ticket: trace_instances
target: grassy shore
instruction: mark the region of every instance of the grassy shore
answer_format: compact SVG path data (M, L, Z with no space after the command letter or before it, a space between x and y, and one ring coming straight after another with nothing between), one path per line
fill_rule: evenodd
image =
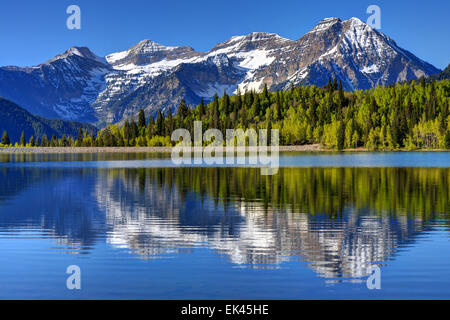
M67 147L41 148L43 147L23 148L12 147L8 148L0 148L0 153L44 153L53 154L88 153L172 153L172 147L72 147ZM279 152L295 152L318 151L327 151L322 146L318 144L313 145L293 146L279 146Z
M10 147L8 148L0 148L0 154L24 154L28 153L43 154L56 154L97 153L172 153L172 147L49 147L45 148L41 147ZM334 152L334 149L328 149L319 144L315 144L311 145L291 146L279 146L279 152ZM430 149L408 150L404 149L390 150L370 150L366 148L358 148L354 149L347 149L342 151L347 152L357 152L380 151L427 151L431 152L444 151L448 151L450 150L436 149ZM247 147L245 150L250 151ZM255 151L255 148L250 150ZM258 150L260 148L254 147Z

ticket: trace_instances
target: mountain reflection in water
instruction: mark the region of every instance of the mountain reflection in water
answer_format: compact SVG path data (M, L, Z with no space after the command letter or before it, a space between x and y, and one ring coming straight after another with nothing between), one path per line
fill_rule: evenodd
M0 233L13 233L21 230L40 228L45 236L54 239L58 247L69 253L90 255L96 243L103 241L114 247L128 250L134 258L160 258L201 247L213 250L236 265L245 268L278 268L286 261L304 261L319 276L335 281L358 279L367 276L367 268L374 264L383 265L395 257L399 247L414 243L417 236L430 230L430 221L441 220L448 228L450 211L449 168L281 168L277 176L261 176L258 168L200 168L100 169L84 168L72 169L14 168L2 167L0 171Z

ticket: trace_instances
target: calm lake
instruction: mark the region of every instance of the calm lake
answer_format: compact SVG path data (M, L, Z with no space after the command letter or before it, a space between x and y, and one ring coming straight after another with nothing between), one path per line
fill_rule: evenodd
M395 152L389 153L281 153L279 174L262 176L260 169L247 167L174 166L167 154L0 155L0 299L450 299L450 152ZM66 269L72 265L80 266L82 290L68 290ZM366 284L372 266L380 267L381 289L370 290Z

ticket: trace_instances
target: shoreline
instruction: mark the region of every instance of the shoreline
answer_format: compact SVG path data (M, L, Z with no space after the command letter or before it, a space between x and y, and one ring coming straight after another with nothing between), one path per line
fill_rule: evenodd
M171 153L174 147L44 147L9 147L7 148L0 148L0 154L29 154L33 153L38 154L70 154L83 153L87 154L94 153L111 153L109 154L118 153ZM279 152L303 152L326 151L333 151L324 148L318 144L313 145L293 146L279 146ZM251 150L254 151L254 148L249 149L248 147L244 149L247 151ZM224 147L224 154L226 151L226 147ZM260 148L256 147L259 152ZM270 151L270 147L268 147L268 151ZM192 152L195 150L192 147Z
M0 154L84 154L107 153L111 154L118 153L171 153L173 148L171 147L44 147L9 147L7 148L0 148ZM337 150L325 148L319 144L315 144L311 145L283 146L279 146L279 152L338 152ZM404 151L417 152L433 152L450 151L443 149L428 149L408 150L404 149L388 150L371 150L364 148L359 148L355 149L345 149L340 152L400 152ZM262 149L258 147L249 149L248 146L245 151L258 151ZM271 147L266 147L269 152ZM226 147L224 147L224 154L226 151Z

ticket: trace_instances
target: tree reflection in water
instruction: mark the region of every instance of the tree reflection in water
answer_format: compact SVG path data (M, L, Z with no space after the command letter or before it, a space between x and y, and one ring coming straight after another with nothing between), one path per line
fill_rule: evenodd
M431 228L429 222L439 219L449 224L449 169L419 168L281 168L277 176L261 176L259 169L242 168L82 169L3 168L0 172L0 229L14 231L15 228L40 227L73 252L88 254L95 243L104 240L112 246L125 249L142 258L159 258L169 253L188 252L198 247L206 247L226 257L233 263L242 267L257 268L277 268L285 261L294 260L303 261L320 276L338 281L364 277L370 264L383 264L394 258L399 247L413 242L416 236ZM19 195L27 192L27 201L19 204Z

